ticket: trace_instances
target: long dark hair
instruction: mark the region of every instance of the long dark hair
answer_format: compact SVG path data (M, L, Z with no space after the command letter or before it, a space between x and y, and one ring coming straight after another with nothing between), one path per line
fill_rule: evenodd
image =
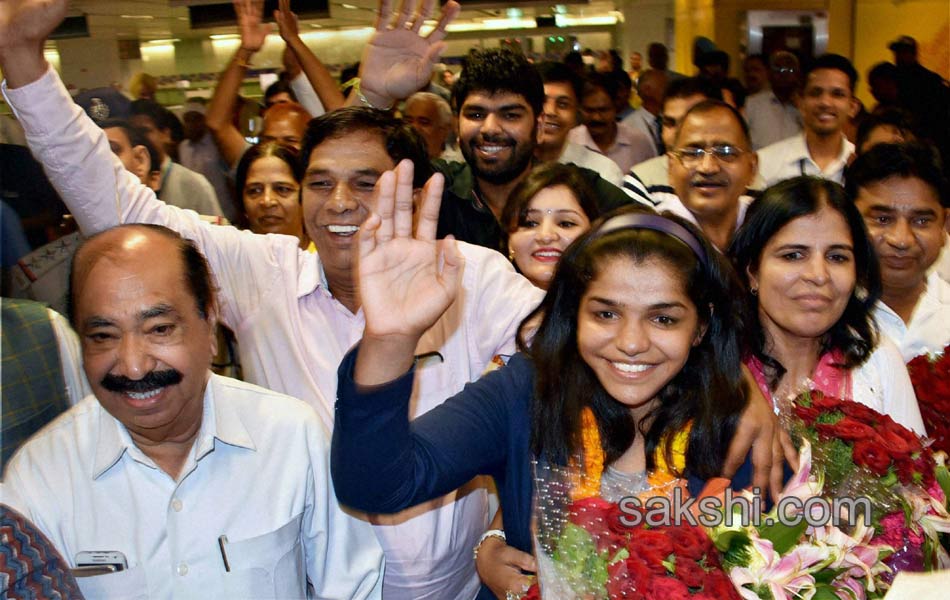
M839 351L843 356L842 368L851 369L864 363L877 345L877 335L870 313L882 292L878 262L860 214L841 186L831 181L816 177L801 176L780 182L766 189L762 196L750 205L743 224L736 233L728 253L746 290L750 289L749 272L758 272L764 247L775 234L794 219L818 213L822 208L827 207L841 214L848 226L852 238L856 275L856 286L841 317L821 338L820 353ZM767 343L766 333L758 317L758 297L746 292L747 318L743 321L747 328L745 339L747 353L759 359L766 367L770 388L774 390L785 373L785 367L766 351Z
M654 468L654 451L668 435L678 432L692 420L686 462L688 472L706 478L719 475L738 417L747 399L740 366L741 358L737 322L742 313L736 306L740 285L730 266L693 225L668 213L663 217L687 229L702 248L706 260L700 260L694 250L670 234L642 228L625 228L601 233L600 228L612 218L635 212L626 206L605 216L567 248L543 302L526 320L519 333L519 348L531 357L537 370L532 427L532 448L536 456L561 465L582 449L580 439L582 412L588 406L595 415L608 465L631 447L638 433L645 436L647 469ZM697 308L700 323L708 328L701 342L691 350L685 366L658 394L659 405L638 423L633 419L628 408L610 396L579 353L577 341L578 316L581 302L591 282L611 260L622 256L638 263L655 258L682 276L687 294ZM543 317L529 346L526 338L532 321ZM666 463L673 463L667 451Z

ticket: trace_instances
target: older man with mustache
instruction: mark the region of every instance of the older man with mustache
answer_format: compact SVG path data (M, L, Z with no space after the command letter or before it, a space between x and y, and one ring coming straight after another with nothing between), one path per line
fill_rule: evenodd
M695 105L686 112L669 152L669 178L674 192L652 191L657 211L669 210L697 224L713 244L722 251L727 247L752 198L747 190L756 176L757 154L752 150L748 127L735 108L719 100L705 100Z

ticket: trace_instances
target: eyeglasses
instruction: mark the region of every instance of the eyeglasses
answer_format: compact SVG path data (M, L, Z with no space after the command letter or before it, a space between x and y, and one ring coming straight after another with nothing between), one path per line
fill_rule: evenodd
M794 67L772 67L772 72L779 74L793 74L799 71Z
M687 147L671 151L671 154L677 158L683 165L687 167L694 166L701 163L708 154L721 163L734 163L747 151L732 145L723 144L721 145L716 145L705 148L697 147Z

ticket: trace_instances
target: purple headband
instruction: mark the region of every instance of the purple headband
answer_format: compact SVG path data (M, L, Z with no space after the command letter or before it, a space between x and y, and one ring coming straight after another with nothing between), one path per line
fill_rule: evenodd
M699 240L688 229L669 219L658 215L645 213L629 213L614 217L606 221L595 233L595 238L621 229L648 229L664 233L671 236L680 241L690 248L704 266L708 263L705 250Z

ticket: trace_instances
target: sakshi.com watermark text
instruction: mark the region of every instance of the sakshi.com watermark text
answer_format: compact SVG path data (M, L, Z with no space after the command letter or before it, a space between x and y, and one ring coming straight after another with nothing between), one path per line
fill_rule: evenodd
M618 504L621 514L620 523L628 527L646 525L651 527L688 525L710 527L755 527L781 524L794 527L804 523L812 527L831 525L838 527L855 527L863 517L863 523L871 523L872 507L871 500L866 497L840 497L832 499L814 497L803 500L795 496L784 497L777 503L775 511L763 512L759 488L752 488L753 498L744 493L738 494L727 488L723 497L713 496L698 499L687 495L678 487L672 491L672 497L659 496L643 499L633 496L624 497Z

